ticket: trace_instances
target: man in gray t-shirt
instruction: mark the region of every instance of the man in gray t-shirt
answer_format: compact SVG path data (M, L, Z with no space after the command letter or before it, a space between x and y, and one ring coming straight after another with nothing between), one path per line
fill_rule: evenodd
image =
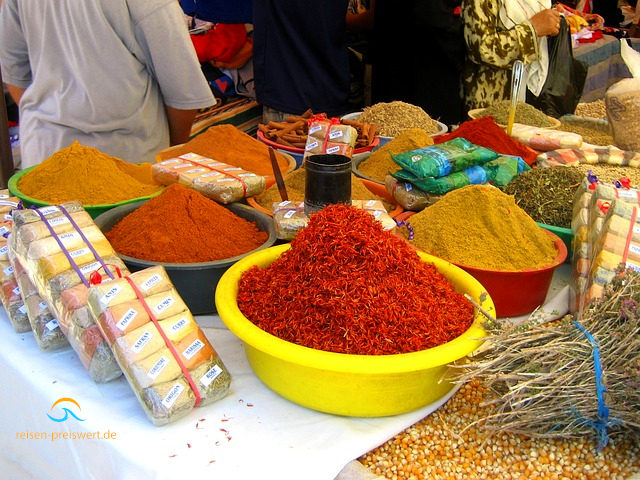
M187 141L197 109L215 104L215 99L200 68L178 0L3 0L0 4L0 64L4 81L19 107L22 168L37 164L75 141L130 162L152 161L159 150Z

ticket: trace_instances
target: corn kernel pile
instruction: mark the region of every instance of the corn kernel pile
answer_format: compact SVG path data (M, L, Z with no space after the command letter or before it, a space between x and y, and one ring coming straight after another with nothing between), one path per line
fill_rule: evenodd
M480 406L484 393L484 387L479 379L465 385L440 409L359 459L371 472L381 477L394 480L492 479L627 480L640 470L640 439L614 437L600 454L596 454L594 437L580 439L537 439L524 436L502 433L491 434L477 425L468 426L473 422L485 416L488 410Z

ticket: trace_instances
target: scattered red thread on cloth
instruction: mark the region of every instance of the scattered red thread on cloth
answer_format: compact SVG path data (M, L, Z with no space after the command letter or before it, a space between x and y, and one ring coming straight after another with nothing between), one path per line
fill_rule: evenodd
M248 319L262 329L282 339L315 349L350 354L378 355L414 352L440 345L456 338L470 327L474 314L473 306L460 294L456 292L444 276L431 264L423 261L406 241L382 229L382 225L367 212L341 204L328 206L311 216L307 227L301 229L288 250L266 268L252 267L241 276L237 301L239 308Z

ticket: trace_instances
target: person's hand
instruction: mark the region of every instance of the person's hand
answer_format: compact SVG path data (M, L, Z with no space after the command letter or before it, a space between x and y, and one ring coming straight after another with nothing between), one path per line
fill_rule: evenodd
M536 14L532 17L529 20L535 31L538 37L547 36L555 36L559 33L560 25L560 13L555 9L546 9Z

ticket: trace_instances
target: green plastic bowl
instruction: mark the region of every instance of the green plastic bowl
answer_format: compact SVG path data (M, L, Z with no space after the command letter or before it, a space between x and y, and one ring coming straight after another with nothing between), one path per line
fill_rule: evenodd
M563 242L567 248L568 255L564 263L571 263L572 255L572 247L573 231L568 228L559 227L537 222L538 227L539 226L557 235Z
M8 188L10 193L22 200L24 206L27 207L33 206L40 207L51 205L51 203L36 199L21 192L18 187L19 182L21 178L35 167L31 167L17 172L11 176L8 182ZM95 218L101 214L113 208L139 201L147 200L160 194L164 190L161 189L157 192L148 196L134 198L120 202L111 204L91 205L83 205L84 209L89 213L92 218Z

